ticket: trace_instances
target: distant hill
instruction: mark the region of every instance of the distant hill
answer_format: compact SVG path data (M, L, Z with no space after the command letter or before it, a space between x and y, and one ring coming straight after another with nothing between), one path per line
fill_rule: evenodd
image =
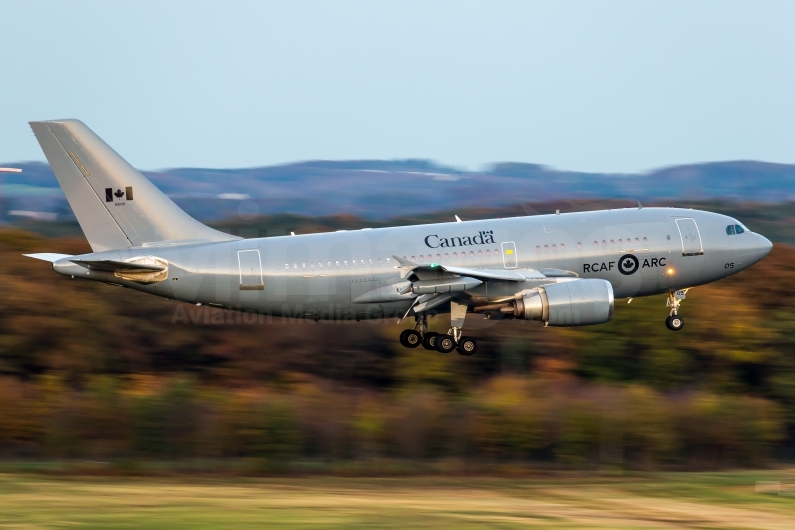
M425 160L312 161L276 166L242 169L181 168L144 173L162 190L189 213L204 221L235 217L240 213L320 215L352 214L373 220L462 208L493 208L525 202L537 203L566 199L638 199L642 201L699 201L717 199L777 203L795 200L795 165L747 161L718 162L669 167L641 174L610 174L563 171L536 164L499 163L484 171L464 171ZM10 221L22 211L67 216L70 211L48 165L41 163L0 164L23 168L22 174L0 174L0 218Z

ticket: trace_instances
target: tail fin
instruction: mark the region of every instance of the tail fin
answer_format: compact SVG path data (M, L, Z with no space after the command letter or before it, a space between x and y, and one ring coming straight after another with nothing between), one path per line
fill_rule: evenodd
M29 122L87 239L95 252L141 245L145 243L176 240L194 240L219 241L240 239L205 226L191 217L182 210L84 124L77 120Z

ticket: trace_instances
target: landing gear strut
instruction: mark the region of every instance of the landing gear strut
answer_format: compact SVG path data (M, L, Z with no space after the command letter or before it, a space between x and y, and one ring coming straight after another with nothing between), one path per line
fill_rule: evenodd
M416 323L414 330L404 330L400 335L400 342L404 347L411 348L415 348L422 344L424 345L424 337L427 331L427 316L423 314L415 316Z
M667 307L671 307L669 315L666 319L666 327L672 331L680 331L684 326L684 318L678 315L678 311L682 300L686 298L687 289L671 292L669 292L669 296L667 302Z
M451 304L451 327L447 335L440 335L437 339L437 349L443 353L448 353L456 348L460 354L467 356L474 355L477 351L477 342L474 338L462 336L462 331L468 306L454 301Z
M477 342L474 338L462 336L462 330L468 306L453 301L451 305L451 327L447 334L441 334L434 332L429 332L427 328L427 315L420 313L415 316L416 323L414 330L404 330L400 335L400 343L406 348L415 348L420 345L429 350L435 350L445 354L457 349L460 354L468 356L476 354L478 348Z

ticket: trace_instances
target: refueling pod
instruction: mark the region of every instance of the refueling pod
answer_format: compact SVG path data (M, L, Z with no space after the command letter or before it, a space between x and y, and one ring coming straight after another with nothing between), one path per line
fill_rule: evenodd
M512 313L515 318L542 321L551 326L576 326L606 323L612 319L614 308L614 296L610 282L600 279L576 279L521 291L514 296L515 299L511 307L504 307L501 312Z

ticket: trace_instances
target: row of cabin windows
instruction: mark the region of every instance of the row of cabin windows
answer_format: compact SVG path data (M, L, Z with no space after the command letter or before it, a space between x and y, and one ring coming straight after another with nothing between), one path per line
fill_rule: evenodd
M345 260L341 261L327 262L326 266L330 268L335 267L359 266L368 265L366 260ZM433 262L434 258L433 254L423 255L402 256L404 259L422 262ZM372 257L369 261L369 265L391 264L391 258L379 258L375 261ZM299 268L299 263L293 263L293 269L298 269L315 268L315 263L311 261L307 267L307 263L301 263ZM464 259L468 256L466 251L462 251L459 256L459 252L452 252L452 258L459 258ZM493 255L497 256L501 255L499 249L493 249ZM492 256L492 250L486 249L485 256ZM479 249L476 256L484 256L484 251ZM442 259L442 254L436 254L435 258L437 261ZM450 253L444 253L444 258L448 260L451 256ZM318 262L316 267L323 268L324 266L323 262ZM469 257L475 257L475 251L469 251ZM290 269L290 264L285 264L285 269Z
M349 260L342 260L344 261L327 262L327 267L334 267L349 266ZM419 255L419 258L414 255L408 257L403 255L403 258L422 262L426 261L426 255ZM350 260L350 266L365 265L369 264L364 260ZM376 264L391 263L391 258L378 258ZM434 258L434 254L427 254L427 261L432 262ZM500 256L500 249L493 249L493 256ZM736 227L736 233L743 233L743 229L738 224ZM468 256L466 251L460 253L460 259L464 259ZM602 247L608 247L607 239L600 242ZM554 243L551 247L553 251L558 251L558 245ZM615 246L616 241L612 238L609 242L609 246ZM485 252L486 256L492 256L492 251L489 248ZM478 249L477 256L483 256L485 251ZM550 246L544 244L543 251L550 251ZM618 240L618 245L622 246L625 242L623 238ZM452 258L459 258L458 252L452 252ZM370 258L369 265L376 265L375 259ZM442 259L442 255L437 253L435 257L437 261ZM475 251L469 251L469 257L475 257ZM641 242L640 237L633 240L637 245ZM565 250L565 243L560 243L560 250ZM626 238L626 245L633 242L631 238ZM322 261L316 264L320 269L324 266ZM450 253L445 253L443 258L450 259ZM310 261L309 268L315 268L315 263ZM293 263L293 269L299 269L298 263ZM582 242L577 242L577 248L582 249ZM536 249L537 253L541 251L541 246L537 244ZM598 241L594 241L594 248L600 246ZM642 238L643 244L648 242L647 237ZM302 263L301 268L306 269L308 264ZM730 226L727 229L727 233L735 233L734 231L729 232L729 229L734 227ZM290 269L290 265L285 263L285 269Z
M433 262L434 258L433 254L428 254L427 256L423 255L418 255L418 260L422 262L426 261ZM458 252L452 252L452 258L460 258L464 259L468 256L466 251L462 251L459 256ZM417 257L413 255L409 258L403 256L404 259L409 259L412 261L417 261ZM501 252L497 249L493 249L493 255L495 256L499 256ZM490 249L485 250L485 256L491 256L492 252ZM484 251L479 249L477 252L477 256L484 256ZM434 257L437 261L442 259L442 255L438 253ZM449 252L444 254L444 258L448 260L451 256ZM469 251L469 257L475 257L475 251Z
M349 266L349 260L344 260L340 261L328 261L325 266L329 268L345 266L345 267ZM391 258L379 258L376 260L370 257L369 262L370 265L383 264L391 264ZM367 265L367 260L350 260L350 266ZM307 263L301 263L300 268L304 269L309 268L315 268L315 263L311 261L307 267ZM324 268L324 262L317 262L317 268ZM293 269L299 269L299 264L297 263L293 263ZM290 269L290 263L285 264L285 269Z
M740 225L728 225L726 229L726 233L729 235L741 234L745 231L743 227Z
M622 238L618 240L618 245L621 246L625 244L632 244L632 239L628 238L625 240ZM608 240L601 240L601 247L608 247ZM552 251L558 251L558 244L552 244L551 247ZM543 251L550 251L550 245L543 245ZM616 242L614 239L609 240L609 246L615 246ZM599 241L595 240L593 244L596 249L600 246ZM566 248L565 243L560 243L560 250L565 250ZM635 238L633 243L640 244L640 238ZM578 241L577 246L578 250L582 248L582 243ZM537 244L536 249L537 253L541 251L541 246ZM647 244L648 240L647 237L643 237L642 242Z

